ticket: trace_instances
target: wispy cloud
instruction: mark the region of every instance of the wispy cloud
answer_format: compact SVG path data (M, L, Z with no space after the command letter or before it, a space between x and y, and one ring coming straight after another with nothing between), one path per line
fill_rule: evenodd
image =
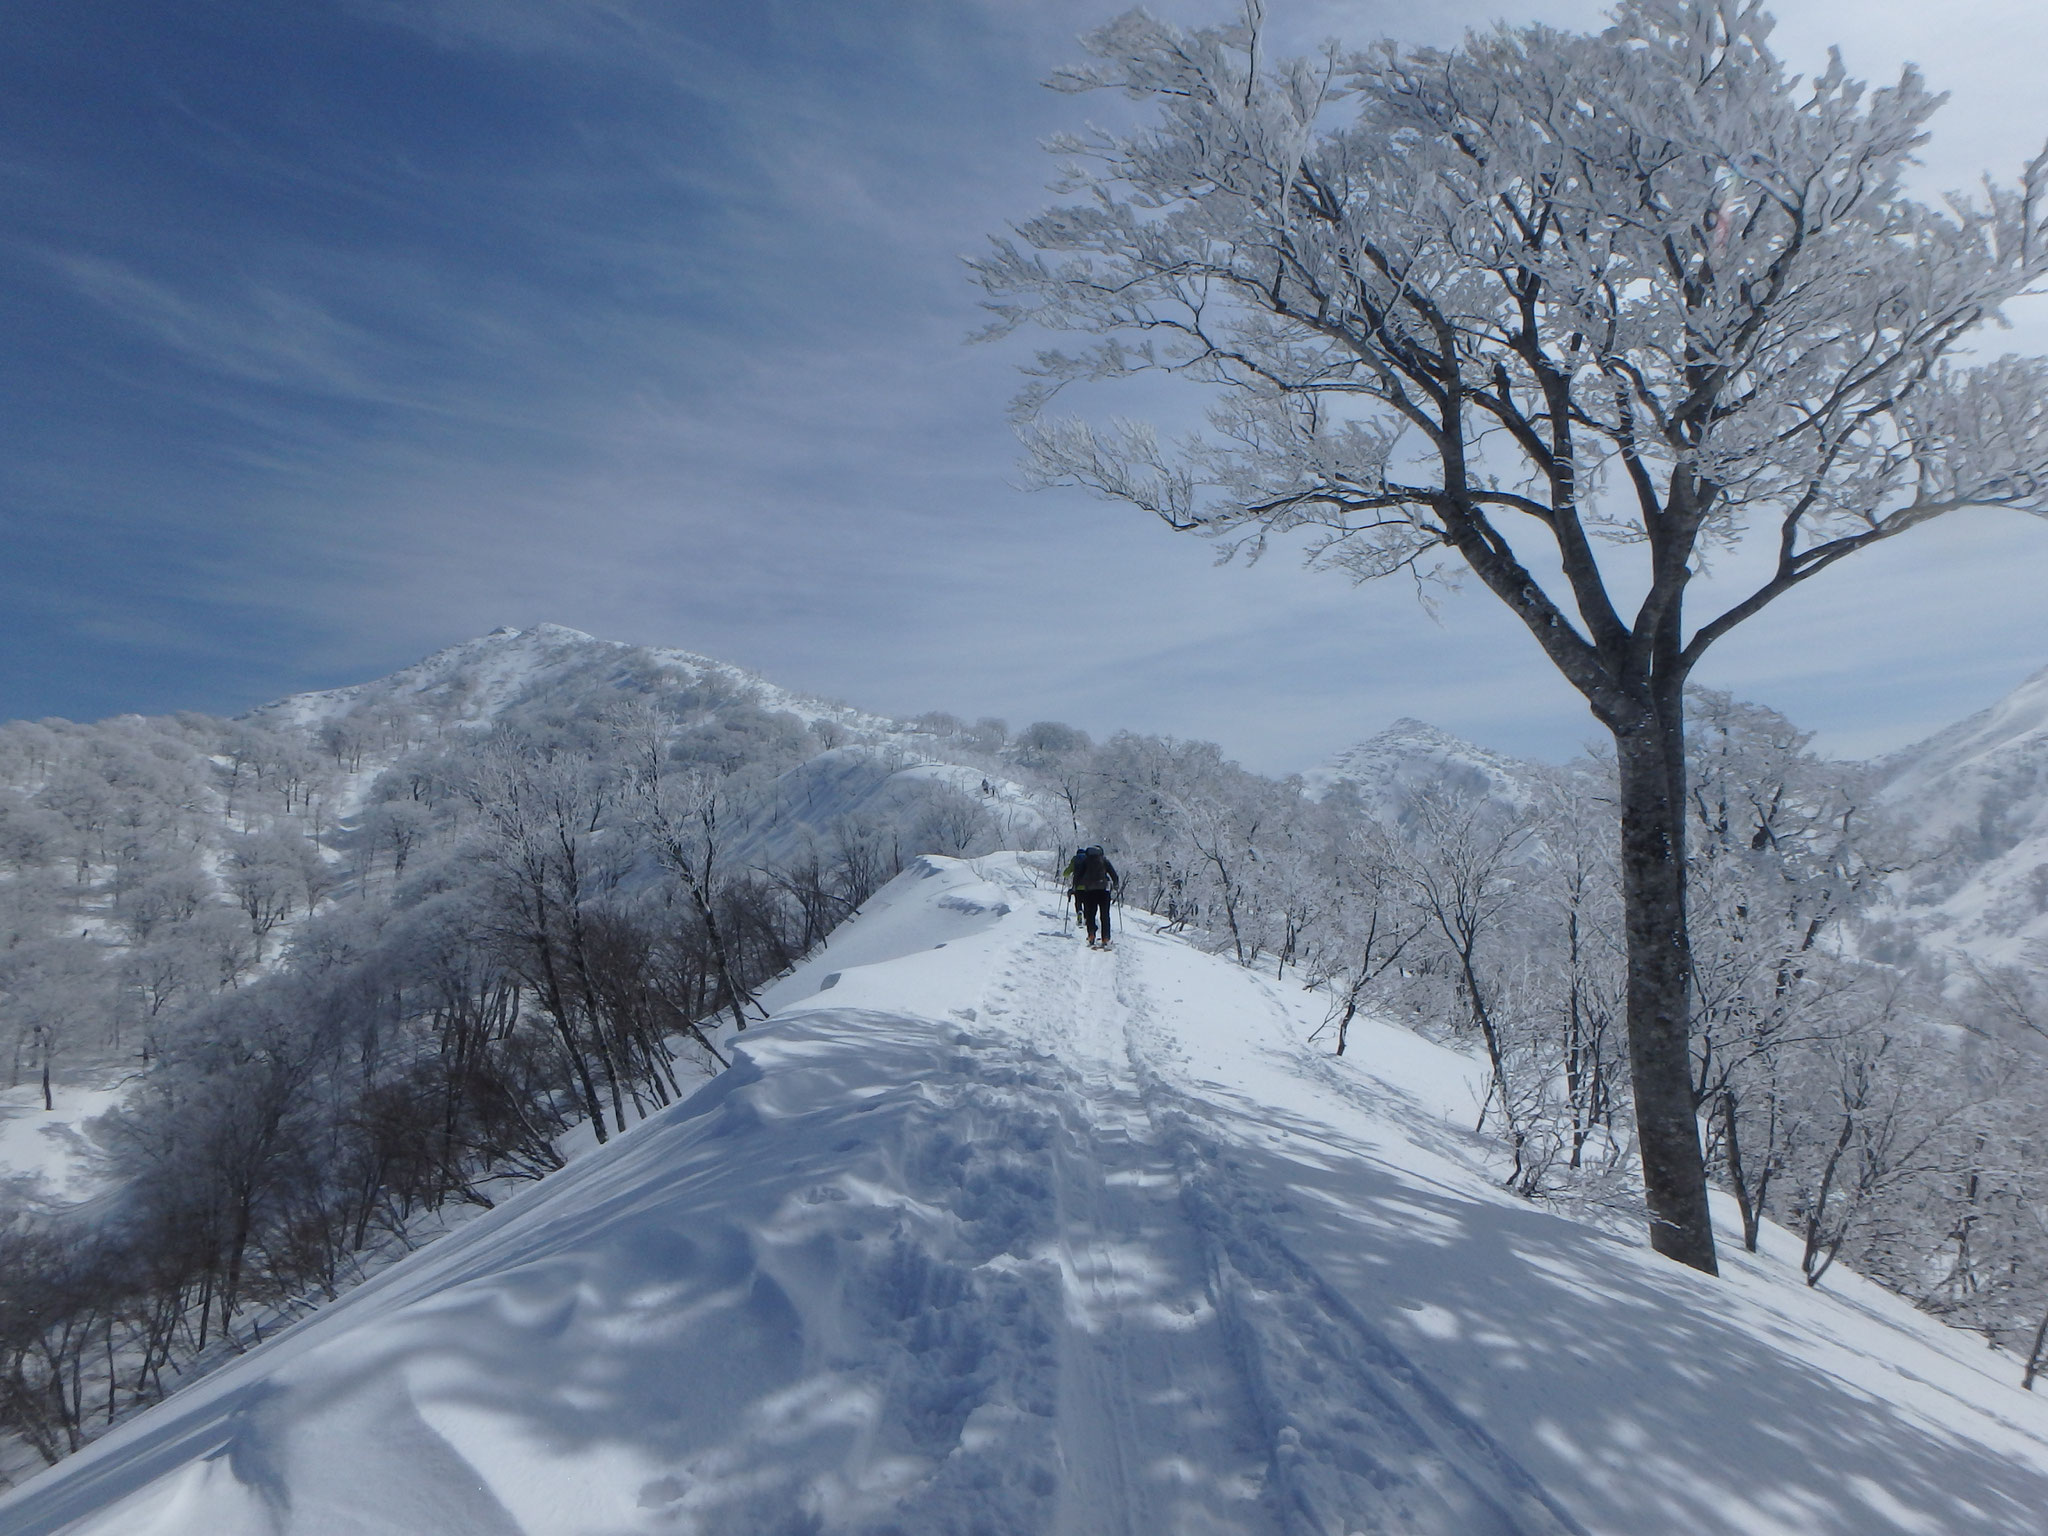
M376 344L372 333L343 321L313 299L259 283L238 285L235 292L208 298L184 292L112 259L84 254L46 251L38 253L83 297L144 332L194 366L216 374L269 387L307 390L341 399L397 403L384 389L373 386L360 361Z

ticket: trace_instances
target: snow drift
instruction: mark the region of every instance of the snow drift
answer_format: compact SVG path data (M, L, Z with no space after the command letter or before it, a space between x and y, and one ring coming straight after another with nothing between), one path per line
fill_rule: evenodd
M1504 1196L1470 1127L1482 1077L1468 1059L1391 1028L1361 1028L1342 1062L1310 1042L1317 1000L1151 932L1126 930L1112 955L1084 951L1029 868L1008 854L974 862L921 859L770 997L777 1017L738 1041L738 1065L701 1091L0 1500L0 1527L15 1535L240 1536L244 1533L1011 1533L1378 1533L1411 1536L2038 1533L2048 1501L2048 1408L2009 1384L2010 1364L1854 1279L1808 1292L1790 1262L1733 1254L1720 1282L1657 1260L1636 1242Z

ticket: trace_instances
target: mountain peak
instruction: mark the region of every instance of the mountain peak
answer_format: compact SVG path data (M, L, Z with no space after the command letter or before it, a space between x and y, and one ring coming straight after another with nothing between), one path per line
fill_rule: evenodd
M509 709L551 693L571 698L595 686L634 692L655 692L703 684L722 694L749 699L762 708L793 714L804 720L828 718L860 730L894 730L893 722L832 702L787 690L740 666L690 651L603 639L561 624L542 622L523 628L505 624L477 637L449 645L385 677L358 684L292 695L250 711L249 718L319 728L373 703L420 711L448 724L487 724Z
M524 629L507 625L500 626L481 638L485 641L496 640L532 640L552 644L567 644L588 643L615 646L623 642L600 641L593 635L573 628L549 622L542 622Z
M1372 736L1336 754L1302 777L1312 793L1320 796L1341 782L1355 787L1377 817L1399 819L1423 788L1444 784L1458 791L1520 804L1527 800L1536 770L1532 765L1477 745L1439 727L1412 717L1402 717Z

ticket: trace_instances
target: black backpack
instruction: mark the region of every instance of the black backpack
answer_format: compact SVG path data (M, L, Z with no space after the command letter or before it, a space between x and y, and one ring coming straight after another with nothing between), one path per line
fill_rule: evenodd
M1072 886L1078 890L1093 890L1106 889L1109 883L1108 862L1101 847L1089 846L1077 850L1072 861Z

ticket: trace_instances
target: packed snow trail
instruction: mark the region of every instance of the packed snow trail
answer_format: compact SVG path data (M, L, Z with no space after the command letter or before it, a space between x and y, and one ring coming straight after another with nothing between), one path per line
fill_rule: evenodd
M1784 1261L1733 1256L1719 1283L1502 1193L1469 1126L1479 1080L1473 1061L1386 1026L1362 1025L1344 1063L1309 1044L1316 999L1128 925L1109 955L1085 951L1020 860L921 860L769 996L776 1022L740 1037L738 1065L691 1099L523 1193L2 1500L7 1536L627 1536L824 1536L1553 1536L2039 1536L2048 1504L2048 1411L1985 1369L1984 1351L1847 1276L1838 1294L1808 1292Z
M1005 970L987 1010L1060 1067L1064 1100L1052 1160L1062 1294L1057 1394L1060 1495L1052 1531L1077 1535L1107 1529L1114 1510L1131 1530L1268 1532L1279 1529L1264 1507L1265 1448L1246 1432L1251 1402L1207 1295L1202 1254L1177 1212L1175 1169L1150 1138L1150 1121L1111 1038L1116 998L1108 956L1088 954L1070 941L1038 935Z
M1074 1123L1059 1165L1070 1338L1062 1352L1081 1389L1063 1397L1061 1446L1106 1449L1117 1477L1069 1458L1071 1502L1091 1515L1062 1529L1092 1532L1104 1507L1127 1509L1130 1531L1183 1530L1200 1503L1155 1504L1159 1474L1203 1470L1199 1481L1241 1498L1266 1485L1268 1513L1227 1528L1308 1532L1393 1531L1446 1536L1505 1536L1578 1530L1489 1439L1425 1384L1417 1371L1329 1290L1271 1229L1242 1218L1248 1207L1182 1101L1149 1062L1169 1049L1143 987L1144 959L1159 941L1127 933L1114 957L1090 954L1060 937L1036 934L1004 976L1018 1011L1010 1027L1069 1066ZM1210 1444L1188 1441L1189 1415L1159 1412L1195 1407ZM1171 1463L1146 1463L1164 1446L1186 1447ZM1099 1435L1089 1433L1094 1415L1108 1418Z

